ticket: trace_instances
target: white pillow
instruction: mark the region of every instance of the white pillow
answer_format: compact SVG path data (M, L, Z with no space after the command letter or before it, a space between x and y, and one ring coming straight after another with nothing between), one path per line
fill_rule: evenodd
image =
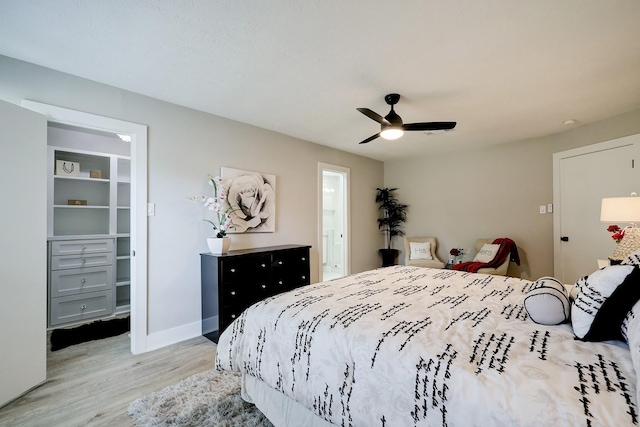
M410 260L432 260L431 251L431 242L410 242Z
M478 262L487 263L493 260L497 253L500 246L499 244L490 244L486 243L488 244L484 244L473 260L474 262Z
M551 277L543 277L534 282L532 288L527 294L524 300L524 305L530 318L537 323L545 325L556 325L566 322L570 316L570 301L565 286L555 278Z
M633 271L635 266L629 265L612 265L596 271L585 278L579 279L577 283L580 289L571 311L571 316L572 324L575 336L580 339L584 339L591 332L596 316L605 302ZM620 324L610 326L619 333ZM590 341L599 339L586 338ZM626 315L626 310L622 315Z

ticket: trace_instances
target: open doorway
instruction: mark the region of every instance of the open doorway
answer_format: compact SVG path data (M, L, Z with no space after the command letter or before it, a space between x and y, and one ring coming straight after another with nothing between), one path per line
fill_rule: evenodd
M97 202L96 205L107 205L107 199L116 203L114 215L108 216L105 209L104 217L109 219L109 227L98 230L100 235L107 233L114 238L114 258L124 264L123 271L128 271L128 280L121 280L114 293L113 298L128 299L128 304L123 303L123 311L130 307L131 323L131 353L138 354L146 351L147 322L147 217L146 213L147 189L147 127L137 124L25 100L22 106L46 116L51 129L76 129L100 133L104 135L120 135L128 140L130 147L130 162L122 162L123 158L116 156L109 162L115 167L96 167L92 169L104 172L118 169L122 172L126 171L126 178L120 179L121 175L93 179L87 184L81 176L71 181L73 185L99 185L100 182L115 181L103 203ZM77 212L88 210L81 205ZM71 154L73 150L67 147L66 154ZM129 231L120 233L124 225ZM118 192L118 187L129 191ZM84 223L96 224L94 220ZM59 209L70 209L60 205ZM89 156L84 157L89 160Z
M333 165L319 163L319 223L319 249L321 256L319 280L329 280L346 276L350 273L349 222L349 169Z

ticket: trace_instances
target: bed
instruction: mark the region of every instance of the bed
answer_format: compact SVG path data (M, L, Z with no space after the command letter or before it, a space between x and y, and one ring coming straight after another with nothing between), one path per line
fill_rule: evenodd
M534 281L449 270L394 265L312 285L266 299L251 306L220 335L215 363L218 369L243 372L243 398L254 403L277 427L286 426L543 426L629 426L638 425L637 377L640 355L640 316L634 314L640 306L636 305L625 316L625 341L586 342L575 339L570 323L549 326L533 323L524 305L524 299L537 285Z

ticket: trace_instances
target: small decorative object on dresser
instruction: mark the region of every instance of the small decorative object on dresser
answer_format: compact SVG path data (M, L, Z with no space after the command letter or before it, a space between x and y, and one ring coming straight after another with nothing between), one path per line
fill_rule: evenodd
M229 249L231 242L230 238L226 237L228 231L235 228L232 222L230 214L233 212L234 208L230 207L225 208L224 204L227 197L227 192L225 188L221 177L209 175L208 180L209 184L213 187L213 197L203 196L191 196L187 199L201 203L209 210L214 212L212 220L202 219L211 224L215 233L215 237L207 238L207 244L212 254L225 254Z
M218 237L211 237L207 239L207 244L211 253L215 255L226 254L229 250L231 243L231 239L228 237L216 238Z

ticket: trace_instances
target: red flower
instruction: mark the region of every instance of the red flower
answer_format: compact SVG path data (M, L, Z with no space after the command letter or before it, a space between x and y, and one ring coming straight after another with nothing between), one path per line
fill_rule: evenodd
M460 255L460 250L456 248L454 248L450 250L450 255L456 256Z
M620 242L623 238L625 234L625 230L616 225L610 225L607 229L607 231L612 233L612 239L616 241L616 243L620 243Z

